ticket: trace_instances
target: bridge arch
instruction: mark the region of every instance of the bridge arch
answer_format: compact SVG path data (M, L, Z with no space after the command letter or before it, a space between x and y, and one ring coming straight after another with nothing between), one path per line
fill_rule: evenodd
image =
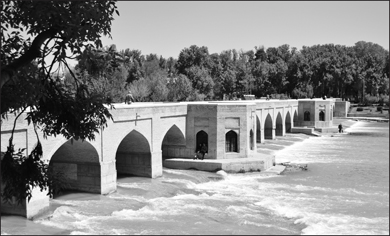
M171 125L173 126L168 130L163 139L162 142L161 146L162 154L163 159L168 158L179 157L183 157L186 145L186 141L184 135L180 129L175 125Z
M261 143L262 139L261 141L261 125L259 117L256 114L256 141L257 143Z
M293 121L294 127L298 126L298 117L297 110L295 110L294 113L293 117Z
M276 126L275 135L278 136L283 136L283 120L281 115L279 111L278 114L276 118Z
M273 139L273 124L272 119L270 114L268 114L265 120L264 131L264 138L267 139Z
M292 124L291 120L291 116L289 111L288 110L286 116L285 121L285 125L286 133L290 133L291 131L291 122Z
M116 159L116 169L118 174L122 174L138 176L150 177L152 176L151 167L151 151L149 143L147 139L139 132L133 129L129 134L126 135L120 143L117 149L115 157Z
M254 134L252 128L249 133L250 146L250 150L254 150L255 145L254 138Z
M56 176L56 180L61 182L63 189L70 190L75 190L96 193L101 193L101 170L98 153L94 146L87 141L85 141L70 139L61 145L54 153L50 159L49 166L49 170Z

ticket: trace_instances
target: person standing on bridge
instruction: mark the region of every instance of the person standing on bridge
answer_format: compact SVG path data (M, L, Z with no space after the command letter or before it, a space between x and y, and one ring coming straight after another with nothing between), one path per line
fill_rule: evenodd
M125 100L125 104L132 104L130 103L135 102L135 100L130 90L129 93L126 95Z

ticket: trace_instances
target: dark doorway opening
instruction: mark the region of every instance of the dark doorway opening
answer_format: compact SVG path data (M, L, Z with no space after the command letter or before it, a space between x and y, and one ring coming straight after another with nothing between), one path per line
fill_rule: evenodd
M208 144L208 134L204 131L202 130L198 132L196 136L196 148L197 148L204 143L206 146L206 147L210 146Z

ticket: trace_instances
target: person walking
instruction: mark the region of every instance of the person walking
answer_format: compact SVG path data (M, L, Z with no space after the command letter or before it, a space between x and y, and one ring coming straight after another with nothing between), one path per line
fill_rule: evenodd
M338 127L339 131L339 133L343 133L343 127L341 123L340 123Z

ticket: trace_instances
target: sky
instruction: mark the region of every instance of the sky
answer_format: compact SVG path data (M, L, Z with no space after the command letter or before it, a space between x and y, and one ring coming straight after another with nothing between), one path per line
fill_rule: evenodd
M287 44L298 49L307 46L330 44L352 46L359 41L376 43L389 50L389 1L291 1L287 2L279 1L180 1L118 1L117 5L120 16L115 15L111 31L112 40L104 36L102 40L104 46L115 44L118 51L126 48L140 50L143 55L152 53L167 58L172 57L177 59L182 49L195 45L199 47L206 46L210 54L232 49L247 51L254 50L255 46L276 47Z

